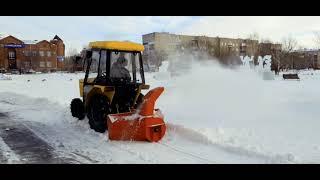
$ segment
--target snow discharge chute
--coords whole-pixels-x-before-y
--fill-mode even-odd
[[[112,114],[108,115],[107,126],[108,124],[109,138],[111,140],[121,140],[144,141],[157,142],[164,136],[166,129],[163,116],[159,109],[154,109],[155,102],[164,90],[164,87],[158,87],[148,92],[144,98],[143,102],[138,108],[138,109],[132,112],[116,114]]]

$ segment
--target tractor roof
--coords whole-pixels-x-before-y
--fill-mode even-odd
[[[117,41],[94,41],[96,42],[91,42],[89,43],[89,47],[93,48],[106,49],[114,50],[127,51],[142,51],[144,50],[144,46],[140,44],[131,42],[129,42],[123,41],[125,42]]]

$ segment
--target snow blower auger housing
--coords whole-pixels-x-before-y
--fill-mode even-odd
[[[141,91],[151,87],[145,83],[142,55],[141,53],[144,49],[144,45],[130,42],[108,41],[97,41],[89,43],[89,49],[84,50],[81,57],[85,71],[85,78],[79,80],[80,95],[82,98],[76,98],[71,101],[71,110],[72,116],[82,120],[87,115],[90,127],[96,131],[103,133],[107,130],[110,140],[131,140],[157,142],[164,136],[166,129],[163,116],[160,110],[154,108],[155,102],[164,90],[163,86],[156,88],[150,91],[144,96]]]

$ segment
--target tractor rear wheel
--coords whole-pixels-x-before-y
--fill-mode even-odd
[[[100,95],[95,95],[91,100],[90,104],[89,104],[87,116],[89,120],[89,124],[91,129],[93,129],[97,132],[104,133],[107,129],[107,115],[111,112],[110,109],[110,105],[109,100],[106,96]]]
[[[83,120],[85,117],[85,115],[84,104],[80,98],[76,98],[72,100],[70,105],[72,116],[78,118],[79,120]]]

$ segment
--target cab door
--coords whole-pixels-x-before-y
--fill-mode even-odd
[[[99,61],[100,57],[100,51],[96,50],[93,50],[92,53],[91,58],[90,58],[86,61],[87,63],[86,69],[86,73],[83,86],[83,99],[85,102],[88,93],[91,91],[94,85],[94,82],[98,74]]]

